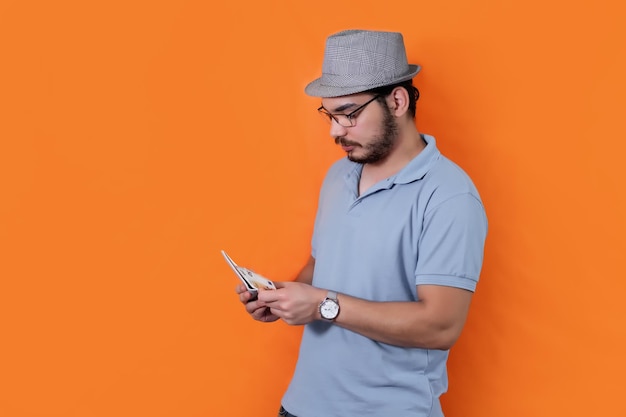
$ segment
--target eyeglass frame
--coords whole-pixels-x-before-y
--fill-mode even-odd
[[[358,115],[357,113],[363,110],[366,106],[374,101],[382,95],[378,94],[372,98],[349,113],[345,114],[340,113],[338,114],[334,114],[325,109],[323,105],[316,110],[322,115],[326,116],[329,123],[330,123],[334,120],[338,124],[343,127],[352,127],[356,126],[356,118]],[[335,116],[342,116],[346,118],[350,124],[347,126],[341,123]]]

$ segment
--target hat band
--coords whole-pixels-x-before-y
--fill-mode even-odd
[[[385,72],[381,72],[374,74],[343,75],[327,74],[323,74],[320,80],[320,85],[330,87],[345,88],[365,86],[370,86],[390,85],[402,81],[406,77],[411,75],[410,70],[401,74]]]

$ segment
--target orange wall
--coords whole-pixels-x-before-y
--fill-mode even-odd
[[[303,86],[319,74],[326,35],[348,27],[403,31],[411,61],[424,66],[416,81],[422,93],[418,114],[418,128],[437,137],[442,150],[470,173],[481,192],[491,221],[484,270],[465,332],[450,357],[450,391],[442,400],[448,417],[481,417],[625,415],[626,325],[624,257],[626,232],[624,186],[626,67],[626,15],[622,0],[572,1],[559,0],[414,2],[344,1],[331,4],[277,0],[266,2],[144,1],[0,1],[0,416],[124,417],[129,416],[218,416],[274,415],[295,363],[301,328],[251,322],[234,296],[235,280],[218,251],[226,248],[236,260],[276,280],[290,279],[307,257],[318,188],[328,164],[340,156],[314,110],[320,101],[303,95]]]

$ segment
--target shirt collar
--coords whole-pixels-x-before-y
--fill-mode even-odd
[[[440,158],[441,154],[436,145],[436,141],[434,137],[430,135],[423,134],[421,135],[426,144],[425,148],[394,176],[390,177],[367,190],[368,191],[359,197],[363,197],[381,189],[388,189],[392,188],[394,184],[406,184],[420,180],[426,175],[436,161]],[[344,178],[349,188],[354,194],[354,198],[359,198],[357,190],[363,166],[362,164],[351,162],[352,168],[346,173]]]
[[[436,145],[436,141],[434,137],[430,135],[422,134],[422,137],[426,143],[426,147],[390,180],[395,184],[405,184],[419,180],[421,180],[428,172],[436,161],[440,158],[441,154]]]

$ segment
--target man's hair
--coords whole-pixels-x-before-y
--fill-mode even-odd
[[[416,103],[419,98],[420,94],[418,89],[413,85],[412,79],[408,80],[400,83],[376,88],[368,91],[368,93],[375,95],[379,95],[378,101],[385,104],[385,99],[395,88],[400,87],[404,88],[407,92],[409,97],[409,106],[408,111],[412,118],[415,119],[416,113]]]

